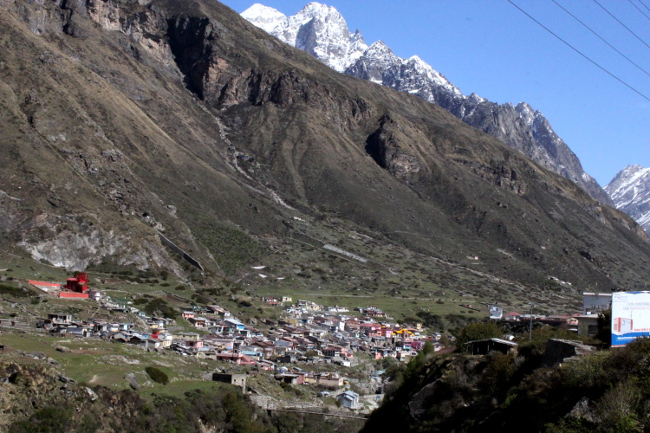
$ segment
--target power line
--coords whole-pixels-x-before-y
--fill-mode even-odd
[[[645,4],[643,1],[644,0],[639,0],[639,1],[644,7],[650,11],[650,8],[646,5]]]
[[[608,10],[603,6],[596,0],[592,0],[614,19],[626,29],[640,41],[650,49],[650,45],[649,45],[635,33],[617,18]]]
[[[550,0],[572,17],[581,24],[602,41],[624,58],[629,62],[635,66],[647,75],[650,76],[650,73],[637,64],[616,48],[602,37],[573,14],[561,5],[555,0]]]
[[[621,79],[600,65],[567,42],[548,28],[517,5],[511,0],[506,0],[511,4],[528,17],[562,42],[581,56],[612,77],[645,99],[650,102],[650,98],[645,95],[631,86]]]
[[[650,20],[650,17],[639,8],[632,0],[628,0],[637,10],[649,20]]]

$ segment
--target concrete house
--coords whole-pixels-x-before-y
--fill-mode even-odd
[[[87,337],[89,334],[88,329],[83,327],[68,327],[65,332],[70,335],[80,337]]]
[[[68,324],[72,322],[72,316],[71,314],[59,313],[51,313],[49,314],[48,315],[48,320],[52,323],[56,325],[63,324]]]
[[[323,373],[315,375],[316,380],[316,384],[326,387],[333,388],[338,388],[343,386],[343,378],[339,376],[332,373]]]
[[[245,329],[245,325],[241,322],[235,319],[230,318],[224,320],[225,324],[226,324],[237,329],[237,330],[241,330]]]
[[[351,409],[357,409],[359,402],[359,395],[353,391],[349,390],[342,393],[337,396],[337,400],[341,406]]]
[[[214,372],[212,375],[212,380],[218,382],[230,384],[241,387],[244,392],[246,391],[246,384],[247,374],[238,374],[220,373]]]
[[[192,317],[194,318],[189,318],[188,321],[194,326],[199,329],[205,329],[212,324],[211,323],[208,319],[207,319],[203,317]]]
[[[600,293],[584,292],[583,295],[583,314],[587,315],[591,314],[595,314],[611,308],[612,300],[612,293]]]

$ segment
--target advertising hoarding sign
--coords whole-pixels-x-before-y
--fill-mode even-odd
[[[611,315],[612,321],[611,325],[612,335],[611,347],[620,347],[640,337],[646,336],[650,336],[650,292],[616,292],[612,294],[612,308]]]

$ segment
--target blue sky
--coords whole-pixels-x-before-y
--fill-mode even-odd
[[[465,94],[475,93],[489,100],[500,103],[525,101],[545,115],[557,133],[579,157],[585,170],[604,186],[629,163],[650,167],[650,137],[649,132],[650,102],[626,87],[572,50],[505,0],[329,0],[320,2],[335,7],[344,16],[351,31],[359,29],[368,45],[381,39],[400,57],[409,57],[416,54],[445,76]],[[618,23],[593,0],[555,0],[650,74],[650,27],[650,0],[598,0],[598,2],[635,33],[639,40]],[[618,55],[551,0],[511,0],[551,30],[590,58],[650,99],[650,76]],[[307,4],[306,0],[267,0],[258,2],[277,9],[286,15],[294,14]],[[224,4],[241,13],[256,1],[224,0]]]

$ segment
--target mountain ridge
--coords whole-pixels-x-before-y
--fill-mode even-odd
[[[537,162],[576,183],[595,199],[606,205],[613,206],[613,202],[596,181],[584,171],[578,158],[553,130],[547,119],[537,109],[531,123],[522,112],[509,103],[501,105],[486,100],[474,94],[467,97],[441,74],[417,56],[406,59],[398,57],[381,41],[356,47],[353,56],[339,49],[324,53],[310,48],[318,45],[327,47],[345,45],[351,36],[344,19],[336,9],[312,1],[295,15],[287,17],[273,8],[263,7],[258,3],[243,12],[242,16],[254,24],[260,24],[266,31],[294,47],[305,50],[335,70],[418,96],[427,101],[438,104],[469,124],[499,139],[511,147],[520,151]],[[272,23],[265,23],[265,14],[271,14],[275,17]],[[361,39],[358,29],[354,36]],[[315,25],[320,31],[313,31]],[[322,29],[334,29],[329,32]]]

